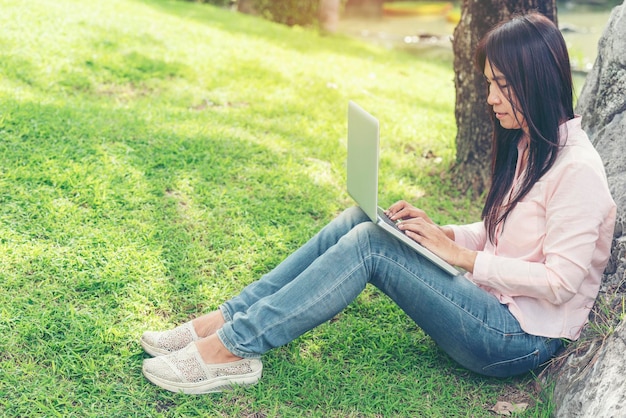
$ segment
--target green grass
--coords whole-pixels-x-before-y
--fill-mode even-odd
[[[165,329],[214,308],[274,266],[352,202],[345,192],[346,102],[353,98],[379,118],[382,125],[382,205],[403,198],[420,203],[439,223],[477,220],[479,205],[458,194],[444,174],[454,158],[454,90],[451,63],[376,48],[342,37],[324,37],[303,28],[289,28],[205,5],[165,0],[0,0],[0,415],[10,417],[199,416],[423,416],[427,417],[488,416],[495,401],[523,397],[533,405],[527,416],[547,415],[550,408],[528,390],[532,377],[502,380],[479,377],[458,367],[387,298],[370,288],[341,315],[288,345],[264,355],[265,375],[257,386],[214,395],[187,396],[166,392],[148,383],[140,373],[144,356],[137,339],[145,329]]]

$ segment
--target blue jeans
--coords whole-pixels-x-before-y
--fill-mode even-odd
[[[497,299],[462,276],[452,277],[372,223],[360,209],[355,207],[345,211],[273,270],[248,286],[237,296],[219,307],[227,322],[216,334],[229,351],[238,356],[246,358],[257,357],[271,349],[288,343],[309,330],[329,320],[346,307],[371,283],[391,298],[452,358],[467,369],[488,376],[504,377],[523,373],[533,369],[545,362],[563,346],[561,340],[526,334],[504,304],[500,304]]]

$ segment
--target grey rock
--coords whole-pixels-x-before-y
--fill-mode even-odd
[[[587,77],[577,104],[576,112],[583,116],[583,126],[604,162],[611,192],[618,208],[611,258],[604,275],[600,298],[607,300],[612,297],[626,294],[626,83],[626,7],[624,3],[613,9],[605,30],[598,44],[598,56],[591,71]],[[624,322],[618,323],[618,312],[613,312],[616,325],[614,331],[605,339],[597,336],[586,338],[583,332],[585,342],[569,352],[568,357],[553,375],[555,386],[553,397],[555,405],[554,416],[566,418],[581,417],[597,418],[626,416],[626,362],[624,358],[626,351],[626,326]]]

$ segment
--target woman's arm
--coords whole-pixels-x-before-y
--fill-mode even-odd
[[[424,211],[411,205],[405,201],[399,201],[390,207],[386,212],[389,217],[394,221],[401,220],[398,224],[399,229],[403,230],[408,236],[428,249],[449,263],[462,268],[467,271],[473,271],[477,252],[462,246],[455,242],[455,233],[453,228],[449,226],[438,226],[430,219]]]
[[[553,304],[562,304],[578,293],[583,282],[590,274],[601,275],[609,255],[615,216],[615,205],[610,195],[601,166],[582,161],[583,157],[560,167],[556,172],[548,173],[513,211],[508,218],[493,250],[480,253],[476,257],[472,280],[478,284],[490,287],[508,296],[524,296],[546,300]]]

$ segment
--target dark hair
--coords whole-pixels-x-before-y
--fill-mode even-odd
[[[494,126],[492,151],[491,184],[482,213],[489,239],[494,242],[497,224],[504,221],[515,206],[553,165],[559,150],[559,124],[574,118],[572,79],[569,58],[565,42],[560,31],[552,21],[537,12],[522,15],[517,15],[488,32],[478,45],[475,58],[476,65],[482,73],[487,60],[504,75],[508,88],[509,100],[513,105],[516,113],[523,115],[529,131],[528,161],[522,177],[523,181],[517,192],[508,199],[513,182],[518,154],[517,145],[524,132],[520,129],[506,129],[501,127],[491,111]]]

